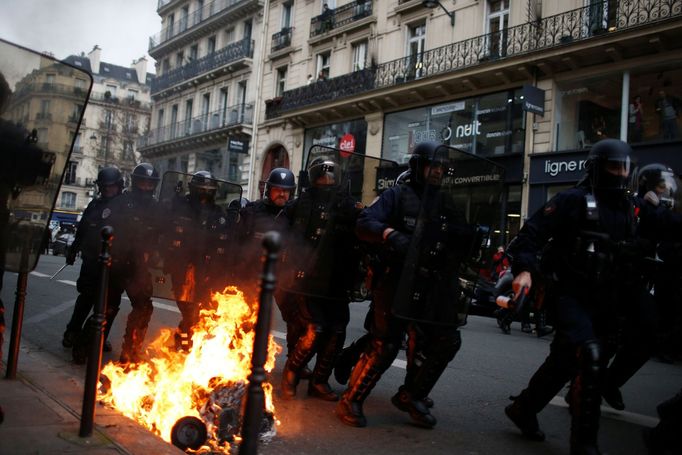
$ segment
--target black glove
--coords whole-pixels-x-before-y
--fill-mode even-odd
[[[390,250],[396,254],[402,256],[406,255],[409,247],[410,241],[410,237],[400,231],[394,230],[386,237],[386,242]]]
[[[73,248],[68,248],[68,250],[66,254],[66,264],[69,265],[73,265],[75,262],[77,251]]]

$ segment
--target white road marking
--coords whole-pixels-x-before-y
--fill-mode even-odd
[[[78,285],[77,284],[75,281],[67,280],[57,280],[57,282],[58,282],[69,285],[74,286]]]
[[[653,428],[659,423],[659,419],[657,418],[625,411],[619,411],[607,406],[601,406],[601,415],[602,417],[634,424],[636,425]],[[568,404],[565,402],[564,397],[559,396],[555,396],[550,402],[552,405],[560,407],[568,408]]]
[[[46,277],[51,277],[51,275],[50,275],[35,271],[30,272],[30,276],[31,275],[43,278]]]
[[[48,310],[42,313],[26,319],[24,322],[25,324],[29,324],[41,322],[53,316],[74,306],[76,299],[67,301]]]

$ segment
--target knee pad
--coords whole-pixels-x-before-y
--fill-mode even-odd
[[[379,364],[387,369],[396,357],[400,349],[400,344],[389,340],[373,339],[371,344],[372,350],[372,354],[376,357]]]

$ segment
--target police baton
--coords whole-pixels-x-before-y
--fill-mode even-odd
[[[52,280],[64,270],[69,264],[64,264],[57,272],[50,277],[50,280]]]

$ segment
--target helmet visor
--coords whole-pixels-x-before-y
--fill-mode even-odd
[[[682,188],[680,180],[673,172],[665,171],[661,173],[661,178],[656,187],[655,190],[659,198],[661,205],[674,210],[678,212],[682,212],[682,202],[681,200],[682,196],[680,190]]]

